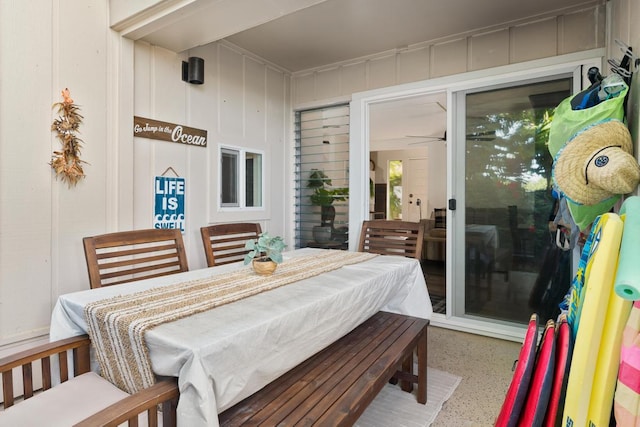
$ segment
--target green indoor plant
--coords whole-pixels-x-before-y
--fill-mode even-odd
[[[333,224],[335,217],[335,208],[332,202],[339,201],[346,201],[348,197],[349,192],[347,187],[332,187],[332,180],[321,170],[313,168],[310,172],[307,188],[313,189],[313,193],[309,196],[312,204],[321,208],[321,220],[320,225],[313,228],[314,239],[320,243],[325,243],[331,240],[333,229]]]
[[[245,248],[250,251],[244,256],[244,264],[246,265],[252,262],[254,269],[259,274],[267,275],[272,273],[275,269],[277,264],[283,261],[282,251],[286,248],[286,245],[280,236],[271,236],[266,232],[259,234],[258,239],[254,239],[248,240],[245,244]]]

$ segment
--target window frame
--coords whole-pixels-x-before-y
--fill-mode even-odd
[[[239,211],[265,211],[265,152],[262,150],[224,144],[219,144],[218,149],[218,163],[219,167],[218,176],[218,198],[217,196],[218,211],[222,212]],[[236,189],[237,203],[223,203],[222,197],[223,181],[224,181],[222,164],[223,154],[226,152],[232,152],[237,153],[237,164]],[[256,155],[260,156],[260,181],[259,185],[260,197],[260,206],[247,206],[246,176],[247,172],[246,166],[247,154]]]

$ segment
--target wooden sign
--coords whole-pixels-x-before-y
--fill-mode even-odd
[[[165,141],[205,147],[207,146],[207,130],[197,129],[185,126],[146,118],[134,116],[134,136]]]
[[[154,182],[154,197],[155,201],[154,208],[154,212],[153,227],[157,229],[180,229],[183,234],[185,230],[185,179],[180,177],[176,178],[172,177],[156,176]]]

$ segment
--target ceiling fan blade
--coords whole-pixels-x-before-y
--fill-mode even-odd
[[[485,131],[473,132],[467,133],[466,137],[474,136],[472,137],[489,136],[495,136],[496,132],[495,130],[491,130],[489,131]]]
[[[490,131],[483,131],[467,133],[465,136],[467,140],[480,141],[491,141],[495,139],[496,130],[492,130]],[[446,130],[442,136],[426,135],[406,135],[405,138],[416,138],[424,140],[430,140],[430,142],[437,141],[446,141]],[[410,143],[408,144],[413,144],[422,143],[428,141],[421,141],[423,142]]]
[[[434,138],[434,139],[418,141],[409,143],[406,145],[408,145],[429,144],[439,142],[445,142],[446,144],[446,140],[441,138]]]
[[[496,139],[496,131],[494,130],[487,130],[489,131],[484,131],[470,132],[465,135],[467,141],[492,141]]]
[[[445,141],[446,141],[446,131],[442,135],[444,136],[428,135],[405,135],[405,137],[410,138],[430,139],[434,140]]]

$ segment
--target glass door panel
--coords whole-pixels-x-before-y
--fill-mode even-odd
[[[534,311],[549,319],[569,286],[570,254],[555,249],[547,224],[554,211],[554,200],[550,192],[552,160],[548,152],[545,133],[541,125],[549,120],[555,106],[572,92],[572,77],[466,93],[464,100],[465,105],[464,144],[465,155],[464,214],[464,296],[463,300],[464,316],[480,317],[509,322],[526,323]]]

